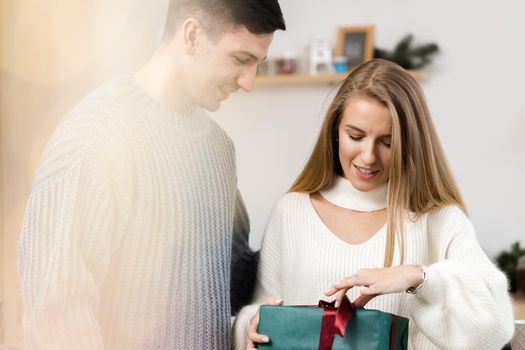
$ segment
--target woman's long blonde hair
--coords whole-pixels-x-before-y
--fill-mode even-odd
[[[422,214],[447,205],[456,205],[466,212],[464,204],[447,162],[432,122],[430,113],[423,93],[418,83],[409,73],[396,64],[386,60],[374,59],[355,68],[344,80],[329,108],[315,146],[304,168],[289,190],[295,192],[315,193],[332,185],[336,176],[344,176],[338,154],[338,130],[342,115],[350,97],[362,94],[374,99],[389,109],[392,117],[391,164],[388,183],[387,206],[387,239],[384,263],[385,267],[392,267],[396,237],[399,241],[401,264],[404,260],[403,219],[411,213],[410,218],[415,220]]]

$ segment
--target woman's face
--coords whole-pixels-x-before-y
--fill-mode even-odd
[[[373,99],[365,95],[355,95],[348,100],[340,122],[338,133],[339,157],[345,178],[349,180],[355,188],[361,191],[370,191],[382,185],[388,181],[391,156],[391,149],[392,119],[389,109]]]

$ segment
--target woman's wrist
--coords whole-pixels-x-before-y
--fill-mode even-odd
[[[407,288],[406,292],[410,294],[416,294],[418,289],[422,287],[423,284],[426,279],[426,270],[425,266],[421,265],[410,265],[410,266],[414,272],[414,282],[411,287]]]

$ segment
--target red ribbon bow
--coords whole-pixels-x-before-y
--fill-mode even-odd
[[[339,308],[335,308],[335,301],[331,302],[320,300],[318,306],[323,308],[323,312],[320,337],[318,349],[321,350],[331,350],[335,334],[336,334],[344,338],[347,325],[356,308],[348,299],[346,295],[343,299]],[[396,325],[397,316],[392,314],[391,313],[392,323],[390,343],[390,349],[394,350],[396,346],[395,341],[397,329],[397,323]]]
[[[338,309],[335,306],[335,301],[331,302],[327,302],[322,300],[319,301],[319,307],[323,307],[323,312],[319,345],[318,350],[331,350],[335,333],[344,338],[345,331],[349,320],[355,309],[346,296],[345,295]]]

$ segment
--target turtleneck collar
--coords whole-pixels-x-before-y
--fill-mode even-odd
[[[333,204],[340,207],[362,212],[370,212],[380,210],[386,208],[387,204],[387,191],[388,187],[387,183],[370,191],[364,192],[357,190],[350,181],[343,177],[338,176],[331,187],[321,190],[320,193],[324,198]]]

